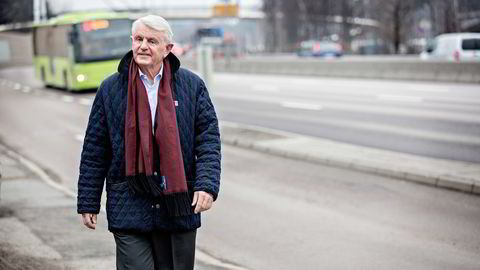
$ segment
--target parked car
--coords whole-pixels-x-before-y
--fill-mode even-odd
[[[425,51],[420,54],[421,59],[428,60],[466,61],[480,61],[480,33],[452,33],[448,34],[443,34],[438,36],[431,42],[427,46]]]
[[[296,52],[298,56],[303,57],[307,57],[311,56],[318,57],[340,57],[343,55],[343,51],[342,47],[339,43],[331,41],[325,41],[307,40],[309,41],[304,41],[300,43],[298,47]]]

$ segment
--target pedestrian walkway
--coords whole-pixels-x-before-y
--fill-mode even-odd
[[[107,224],[105,214],[99,215],[97,228],[94,232],[84,227],[79,216],[76,212],[76,199],[67,192],[58,188],[53,184],[43,181],[41,176],[35,173],[12,151],[0,143],[0,270],[62,270],[66,269],[73,270],[115,269],[115,248],[113,238],[107,229]],[[242,270],[243,268],[226,263],[211,257],[204,252],[197,250],[196,270],[220,270],[225,269]]]
[[[75,193],[53,181],[37,166],[19,155],[0,142],[0,235],[0,269],[53,269],[115,269],[115,249],[113,239],[107,228],[105,216],[100,214],[96,232],[86,229],[81,223],[80,217],[76,213]],[[222,143],[304,161],[335,166],[388,176],[392,179],[406,180],[428,185],[476,194],[480,194],[480,164],[444,160],[417,156],[335,142],[327,140],[250,126],[221,122]],[[219,269],[245,270],[245,269],[213,258],[201,250],[197,250],[196,270]]]

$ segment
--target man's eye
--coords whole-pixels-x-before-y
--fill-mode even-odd
[[[139,42],[143,41],[143,38],[141,37],[137,37],[136,36],[135,41],[139,41]]]
[[[153,45],[157,45],[155,44],[159,43],[155,40],[152,39],[148,41],[149,43],[149,44]]]

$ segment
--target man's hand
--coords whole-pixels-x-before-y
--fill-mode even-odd
[[[213,201],[213,196],[210,194],[206,192],[202,191],[195,191],[193,199],[192,206],[196,206],[194,212],[196,214],[207,210],[211,208]]]
[[[86,227],[94,230],[96,226],[97,220],[97,214],[83,213],[82,216],[83,222]]]

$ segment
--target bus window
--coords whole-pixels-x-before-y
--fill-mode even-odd
[[[49,32],[47,41],[49,53],[48,54],[49,56],[62,57],[68,57],[68,39],[67,34],[72,27],[68,25],[60,25],[58,26],[49,27]]]
[[[75,25],[74,31],[70,36],[71,41],[74,45],[75,59],[76,62],[89,62],[103,60],[116,59],[120,58],[131,49],[131,45],[130,38],[132,21],[127,19],[115,19],[113,20],[105,20],[87,21]]]
[[[34,55],[37,56],[41,55],[43,56],[47,56],[48,54],[47,37],[48,31],[49,31],[47,27],[40,27],[33,30],[35,31],[34,48]]]

